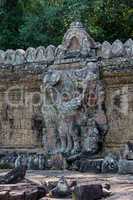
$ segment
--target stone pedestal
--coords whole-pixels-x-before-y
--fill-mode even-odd
[[[101,171],[103,159],[83,159],[76,161],[75,164],[80,172],[91,172],[100,173]]]

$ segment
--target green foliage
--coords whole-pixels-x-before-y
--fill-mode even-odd
[[[103,41],[105,40],[112,41],[118,38],[124,41],[128,38],[133,36],[133,5],[132,1],[128,0],[75,0],[14,0],[6,1],[8,0],[1,0],[2,3],[0,9],[0,49],[7,49],[11,48],[15,49],[19,48],[23,48],[25,49],[30,46],[36,47],[41,45],[46,46],[49,44],[57,45],[61,43],[62,38],[70,23],[75,20],[81,20],[86,27],[88,32],[98,41]]]

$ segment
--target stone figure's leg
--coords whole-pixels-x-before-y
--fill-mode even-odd
[[[74,145],[71,153],[74,154],[78,153],[78,151],[79,153],[81,149],[80,146],[80,140],[78,136],[79,135],[74,134],[73,137],[73,141]]]
[[[71,152],[73,148],[72,135],[73,134],[72,127],[72,123],[67,123],[67,146],[66,153],[67,153]]]
[[[62,152],[65,152],[67,144],[67,127],[65,123],[61,123],[60,127],[59,128],[59,134],[61,145],[60,150],[58,151]]]
[[[98,140],[97,136],[93,137],[95,136],[91,137],[90,138],[90,147],[91,153],[95,154],[96,152],[97,154],[98,148]]]
[[[93,154],[94,153],[97,151],[97,141],[94,139],[96,138],[90,135],[88,136],[86,135],[85,139],[84,137],[83,148],[83,152],[88,152]]]
[[[73,150],[72,148],[71,154],[75,154],[79,152],[80,152],[81,149],[80,144],[80,130],[81,132],[80,127],[77,123],[76,125],[73,125],[72,128],[72,133],[71,131],[72,135],[70,136],[72,136]]]

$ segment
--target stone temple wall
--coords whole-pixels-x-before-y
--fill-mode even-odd
[[[45,94],[43,92],[42,87],[44,78],[48,71],[59,70],[79,70],[85,68],[89,62],[96,63],[100,69],[100,79],[103,83],[105,87],[105,93],[106,97],[105,102],[105,108],[108,125],[108,131],[105,138],[104,146],[104,150],[108,149],[113,150],[119,149],[122,146],[128,141],[133,141],[133,71],[133,40],[131,39],[124,43],[119,40],[114,41],[112,45],[106,41],[102,44],[96,42],[86,33],[80,23],[77,23],[75,28],[73,24],[64,37],[63,43],[57,47],[51,45],[47,47],[29,48],[25,51],[21,49],[17,50],[10,50],[4,51],[0,50],[0,149],[41,149],[45,148],[43,118],[42,107],[42,103],[39,98],[44,99]],[[50,140],[52,144],[52,137]]]
[[[3,70],[5,71],[0,73],[0,148],[35,148],[40,147],[41,143],[41,138],[38,131],[33,127],[34,125],[34,116],[38,114],[40,112],[40,108],[36,106],[30,106],[30,102],[36,100],[35,97],[31,98],[33,92],[38,92],[40,87],[38,76],[31,74],[26,73],[22,74],[8,70]],[[6,102],[10,102],[9,104]]]
[[[105,69],[103,66],[103,79],[106,86],[106,106],[108,119],[109,127],[108,133],[106,136],[105,148],[111,150],[118,150],[124,146],[124,144],[128,142],[128,141],[133,142],[133,89],[133,59],[131,58],[125,59],[127,58],[119,58],[110,60],[108,64],[106,62]]]

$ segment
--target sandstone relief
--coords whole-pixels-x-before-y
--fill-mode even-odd
[[[12,167],[21,165],[21,163],[28,163],[28,169],[42,169],[51,168],[58,165],[60,169],[69,168],[69,163],[73,169],[78,169],[81,171],[86,171],[90,170],[95,171],[121,171],[127,164],[133,162],[123,158],[126,164],[122,165],[119,159],[112,161],[112,156],[108,155],[108,151],[118,151],[128,142],[133,142],[132,130],[133,130],[132,120],[133,100],[133,69],[133,41],[131,38],[124,42],[124,43],[117,39],[112,44],[107,41],[102,43],[96,42],[86,31],[81,22],[73,22],[64,36],[62,43],[56,47],[51,44],[47,47],[41,46],[37,48],[30,47],[26,50],[21,49],[15,50],[0,50],[0,148],[2,149],[0,165],[4,163],[8,164]],[[22,85],[24,93],[22,100],[22,104],[15,108],[11,105],[20,101],[18,93],[18,86],[20,89]],[[5,96],[9,89],[9,99],[13,102],[6,102]],[[41,101],[35,103],[33,99],[36,95],[37,93]],[[14,87],[14,92],[10,91],[10,87]],[[121,169],[116,164],[120,163]],[[103,161],[104,155],[106,159]],[[132,151],[130,156],[132,157]]]
[[[74,155],[78,153],[82,153],[95,154],[101,150],[103,141],[108,129],[107,121],[104,108],[105,94],[103,83],[100,79],[100,67],[96,61],[92,62],[88,60],[83,66],[79,66],[79,69],[69,69],[69,66],[63,70],[61,69],[52,69],[48,70],[45,74],[43,78],[42,92],[43,96],[43,102],[42,111],[44,118],[45,125],[44,134],[44,146],[49,153],[53,154],[58,153],[62,153],[68,155]],[[73,23],[64,38],[62,49],[66,49],[60,54],[64,59],[73,58],[78,58],[83,56],[82,52],[86,50],[86,54],[84,54],[85,57],[91,59],[95,59],[96,55],[95,50],[96,44],[93,40],[85,31],[85,30],[80,23]],[[48,140],[49,134],[51,136]],[[54,146],[53,144],[51,141],[54,141]],[[55,139],[51,139],[52,136]]]

